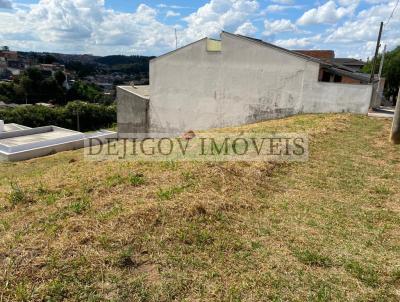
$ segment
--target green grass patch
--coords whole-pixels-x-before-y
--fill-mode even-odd
[[[299,250],[294,252],[295,257],[302,263],[306,265],[327,268],[333,266],[333,261],[328,257],[321,254],[320,253],[308,250]]]
[[[379,277],[377,271],[371,265],[367,264],[363,264],[357,261],[352,260],[347,262],[346,262],[344,266],[346,270],[347,271],[359,280],[366,284],[367,286],[371,287],[375,287],[379,285]]]

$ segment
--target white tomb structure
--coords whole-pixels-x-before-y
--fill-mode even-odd
[[[100,140],[115,137],[116,133],[111,131],[103,130],[91,133],[83,133],[54,126],[48,126],[35,128],[31,128],[15,124],[5,124],[0,122],[0,161],[20,161],[50,155],[58,152],[79,149],[84,147],[86,142],[91,139],[96,139]]]

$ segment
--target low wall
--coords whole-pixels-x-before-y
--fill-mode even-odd
[[[337,113],[346,112],[360,114],[367,114],[369,108],[372,92],[372,85],[362,85],[350,84],[336,83],[314,82],[311,87],[303,89],[303,96],[302,100],[303,104],[303,113]]]
[[[117,106],[118,116],[117,114],[118,131],[119,135],[137,133],[146,133],[148,130],[148,118],[149,98],[140,95],[128,90],[123,87],[117,87]]]

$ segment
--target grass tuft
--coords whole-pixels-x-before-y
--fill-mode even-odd
[[[359,280],[363,282],[365,284],[370,287],[374,287],[378,286],[379,282],[378,274],[376,270],[370,265],[364,265],[356,261],[352,260],[353,261],[348,261],[345,265],[345,269],[351,274]]]
[[[11,192],[9,193],[8,200],[11,204],[13,206],[15,206],[21,204],[28,204],[33,202],[33,200],[25,190],[23,190],[19,184],[14,182],[11,182]]]
[[[306,265],[327,268],[332,266],[333,265],[333,261],[328,257],[320,254],[316,252],[308,250],[303,250],[305,251],[296,251],[294,254],[297,259],[302,263]]]
[[[91,206],[91,202],[89,197],[85,196],[86,197],[82,197],[75,201],[70,204],[69,209],[73,212],[77,214],[82,214],[87,211],[90,207]]]
[[[145,184],[145,179],[143,174],[134,174],[129,176],[129,183],[133,186],[137,187]]]

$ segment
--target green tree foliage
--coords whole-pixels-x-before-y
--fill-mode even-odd
[[[74,83],[74,84],[68,92],[66,97],[68,101],[77,100],[75,99],[83,100],[94,103],[95,102],[101,102],[101,97],[102,99],[103,94],[100,88],[93,84],[88,84],[81,81],[78,81]]]
[[[41,56],[40,57],[39,55],[37,59],[38,63],[45,64],[52,64],[56,62],[58,62],[57,58],[50,54],[46,54]]]
[[[66,103],[66,92],[63,86],[63,84],[66,78],[63,72],[60,71],[56,72],[54,76],[47,76],[42,72],[35,68],[29,68],[11,83],[0,83],[0,94],[3,98],[1,100],[7,103],[14,103],[21,104],[26,102],[30,103],[45,102],[52,101],[56,104],[62,105]],[[87,100],[85,97],[83,100]]]
[[[383,75],[386,79],[385,94],[388,98],[391,95],[397,95],[398,89],[400,85],[400,46],[399,46],[392,51],[391,51],[386,54],[383,69]],[[372,69],[372,62],[368,62],[363,71],[367,73],[370,73]],[[377,61],[377,69],[380,64],[382,57],[380,54]]]
[[[96,65],[87,63],[82,63],[78,61],[72,61],[66,64],[65,65],[66,69],[71,71],[75,71],[79,78],[83,78],[87,76],[96,74]]]
[[[75,130],[77,129],[77,115],[79,115],[81,131],[88,131],[97,130],[101,128],[107,128],[113,125],[116,121],[116,106],[108,106],[95,104],[91,104],[79,101],[69,102],[65,107],[48,108],[43,106],[23,106],[10,109],[4,109],[0,110],[0,119],[4,120],[7,123],[16,123],[31,127],[38,127],[50,125],[53,125],[70,129]]]
[[[0,83],[0,101],[2,101],[6,103],[12,103],[10,102],[20,103],[25,102],[25,92],[22,86],[21,86],[17,83]]]
[[[65,81],[66,81],[66,77],[64,73],[64,72],[61,71],[57,71],[56,73],[55,71],[54,78],[59,86],[62,87]]]

